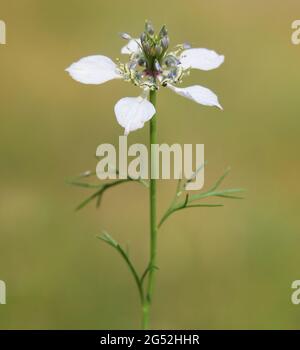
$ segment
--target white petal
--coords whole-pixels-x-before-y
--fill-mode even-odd
[[[140,39],[132,39],[121,49],[121,53],[124,54],[130,54],[135,53],[139,51],[140,51],[140,43],[141,45]]]
[[[85,84],[101,84],[107,81],[114,79],[121,78],[120,74],[118,73],[116,64],[109,58],[105,56],[99,55],[94,55],[92,56],[85,57],[74,63],[69,67],[65,70],[71,75],[71,77],[75,80]]]
[[[214,69],[219,67],[224,61],[224,56],[218,54],[214,51],[203,48],[193,48],[184,51],[181,53],[180,60],[181,64],[184,69],[193,68],[200,69],[205,71]]]
[[[126,97],[119,100],[115,106],[115,112],[118,123],[125,129],[125,135],[127,135],[132,131],[139,129],[143,127],[145,122],[151,119],[155,115],[156,111],[152,103],[147,100],[146,98],[140,97],[135,98],[131,97]]]
[[[197,85],[192,86],[185,88],[178,88],[174,86],[170,85],[168,85],[169,88],[176,93],[182,96],[192,100],[196,102],[197,103],[208,106],[216,106],[221,109],[223,109],[218,100],[218,98],[212,91],[207,88]]]

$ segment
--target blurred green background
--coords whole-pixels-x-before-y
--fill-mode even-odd
[[[96,167],[95,152],[97,145],[105,142],[117,144],[119,135],[123,133],[114,116],[113,106],[121,97],[138,95],[139,91],[129,84],[113,81],[101,86],[85,86],[71,80],[64,69],[79,58],[92,54],[103,54],[113,58],[120,57],[120,47],[125,44],[116,33],[123,31],[138,35],[142,30],[145,19],[151,19],[156,27],[167,23],[173,45],[189,40],[193,46],[211,48],[226,56],[225,64],[216,70],[208,72],[196,71],[184,82],[184,86],[200,83],[216,92],[225,111],[200,106],[163,89],[158,97],[159,141],[169,143],[204,143],[208,162],[206,170],[206,187],[212,184],[229,164],[233,170],[224,186],[247,187],[247,199],[242,201],[226,201],[223,208],[206,208],[180,212],[168,220],[159,234],[159,267],[152,316],[152,328],[200,329],[233,328],[283,329],[300,327],[300,307],[291,303],[291,282],[300,278],[299,184],[300,108],[299,90],[300,46],[291,45],[291,22],[300,17],[300,2],[295,0],[278,1],[202,0],[178,1],[82,1],[0,0],[0,18],[7,24],[7,45],[0,45],[0,101],[1,115],[0,138],[0,279],[7,283],[7,305],[0,305],[0,328],[77,329],[139,328],[140,312],[137,291],[124,263],[113,250],[95,238],[103,227],[124,244],[129,244],[132,258],[141,272],[146,263],[148,254],[148,195],[143,187],[133,183],[112,189],[105,197],[99,211],[92,205],[77,214],[73,209],[90,192],[66,186],[65,178]],[[173,182],[161,181],[159,185],[159,214],[165,210],[175,190]],[[148,125],[143,129],[130,134],[129,143],[148,142]]]

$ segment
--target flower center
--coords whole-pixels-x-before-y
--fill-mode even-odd
[[[167,29],[165,25],[161,28],[158,34],[155,34],[154,28],[150,22],[146,22],[144,31],[141,35],[138,43],[139,49],[130,55],[130,61],[126,64],[119,64],[120,71],[126,81],[130,81],[135,85],[142,87],[142,88],[147,87],[153,90],[157,90],[160,86],[166,86],[168,83],[173,84],[181,81],[185,73],[182,68],[179,58],[180,54],[185,47],[182,45],[177,46],[173,52],[168,52],[169,42],[170,42]]]

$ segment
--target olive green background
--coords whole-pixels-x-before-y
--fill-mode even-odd
[[[138,96],[139,89],[120,81],[114,81],[98,86],[88,86],[76,83],[63,70],[79,58],[92,54],[102,54],[114,58],[120,57],[120,47],[125,43],[116,34],[124,30],[136,36],[143,30],[144,19],[151,19],[156,27],[167,23],[172,45],[188,41],[195,47],[207,47],[226,55],[225,63],[218,69],[208,72],[195,71],[184,81],[184,86],[200,83],[218,93],[224,112],[198,105],[167,90],[161,90],[158,97],[159,141],[169,143],[204,143],[208,164],[205,175],[206,188],[220,176],[229,164],[233,170],[223,186],[247,187],[247,199],[240,201],[223,201],[226,207],[193,209],[173,215],[159,233],[159,260],[152,316],[152,328],[202,329],[231,328],[287,329],[300,327],[300,307],[291,303],[291,282],[300,278],[299,183],[300,110],[299,89],[300,47],[291,44],[291,22],[300,18],[300,1],[209,0],[169,1],[116,1],[0,0],[0,18],[7,24],[7,45],[0,45],[0,160],[0,279],[7,282],[7,305],[0,305],[0,328],[77,329],[139,328],[140,314],[137,290],[125,265],[116,252],[95,238],[104,227],[124,245],[129,244],[131,256],[140,271],[146,266],[148,252],[148,191],[134,182],[113,189],[104,197],[100,211],[92,205],[75,214],[74,207],[89,194],[89,190],[72,188],[65,184],[65,178],[96,167],[95,150],[98,145],[105,142],[116,144],[123,131],[114,118],[113,105],[124,96]],[[175,191],[174,181],[159,181],[159,214],[164,212]],[[129,143],[148,142],[148,126],[129,135]]]

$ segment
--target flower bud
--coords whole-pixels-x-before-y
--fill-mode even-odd
[[[140,38],[142,45],[147,41],[147,36],[145,32],[143,32],[140,37]]]
[[[131,40],[132,38],[128,33],[122,32],[121,34],[120,32],[120,37],[125,40]]]
[[[143,50],[146,55],[146,56],[150,54],[150,51],[151,47],[149,42],[147,41],[142,41],[142,44]]]
[[[183,49],[190,49],[192,46],[188,43],[183,43],[182,45]]]
[[[164,36],[161,40],[161,45],[164,51],[166,51],[168,49],[169,45],[169,38],[168,36]]]
[[[156,57],[156,50],[155,46],[150,46],[149,53],[150,56],[152,57]]]
[[[161,29],[159,35],[160,39],[161,38],[168,36],[168,32],[166,26],[164,25]]]
[[[154,28],[151,22],[150,21],[146,21],[145,26],[145,32],[152,36],[153,34],[154,36]]]
[[[157,44],[155,47],[155,52],[157,57],[161,56],[162,52],[163,52],[163,48],[159,45]]]

